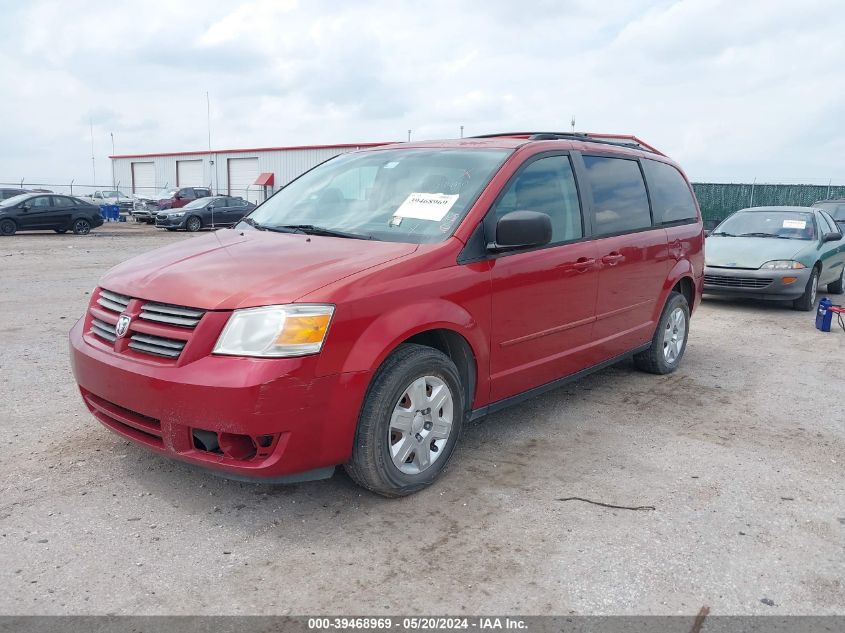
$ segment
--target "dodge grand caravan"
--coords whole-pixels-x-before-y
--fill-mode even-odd
[[[102,425],[159,453],[233,477],[272,483],[329,477],[339,464],[362,486],[386,496],[405,495],[427,486],[443,471],[467,422],[631,356],[639,368],[659,375],[675,371],[684,355],[691,314],[700,302],[704,268],[702,219],[690,186],[680,169],[658,151],[632,137],[553,133],[520,133],[447,141],[392,145],[340,155],[298,177],[234,227],[144,254],[107,272],[93,293],[88,310],[70,332],[73,369],[85,404]]]

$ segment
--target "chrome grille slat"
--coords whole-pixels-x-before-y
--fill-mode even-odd
[[[98,304],[112,311],[120,313],[126,309],[131,298],[126,296],[103,289],[100,290],[100,295],[97,300]]]
[[[194,328],[205,313],[205,311],[181,306],[177,306],[152,302],[148,302],[143,306],[140,318],[147,320],[165,323],[182,327]]]
[[[172,348],[180,351],[184,348],[185,342],[177,340],[138,333],[134,333],[131,337],[130,341],[135,341]]]
[[[97,319],[93,319],[92,322],[90,331],[96,335],[113,343],[117,338],[114,331],[114,326],[111,325]]]
[[[134,350],[165,357],[177,359],[181,353],[181,349],[174,349],[156,344],[148,343],[136,340],[133,338],[129,344],[129,348]]]

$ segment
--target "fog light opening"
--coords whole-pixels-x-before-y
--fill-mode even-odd
[[[256,455],[256,447],[251,437],[246,435],[227,433],[219,433],[219,446],[223,454],[227,457],[239,460],[246,460],[250,459]]]
[[[783,277],[781,281],[785,284],[789,284],[794,283],[798,278],[796,277],[791,276],[787,277]]]
[[[257,442],[260,447],[265,448],[270,447],[274,439],[273,435],[261,435],[256,438]]]
[[[220,446],[217,433],[210,431],[199,429],[193,429],[192,432],[194,447],[199,450],[215,453],[221,453]]]

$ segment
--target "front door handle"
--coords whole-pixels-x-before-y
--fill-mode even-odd
[[[574,262],[566,264],[562,267],[564,271],[568,272],[573,271],[581,273],[585,272],[595,266],[596,260],[593,258],[580,257]]]
[[[603,263],[609,266],[613,266],[621,262],[625,259],[625,256],[617,252],[612,252],[600,258]]]

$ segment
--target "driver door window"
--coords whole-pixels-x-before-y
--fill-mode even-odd
[[[495,207],[493,215],[496,222],[507,213],[519,210],[529,210],[547,214],[551,218],[552,230],[552,244],[573,241],[583,237],[583,227],[578,193],[569,156],[552,156],[533,161],[511,181]]]

